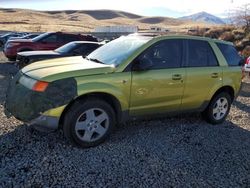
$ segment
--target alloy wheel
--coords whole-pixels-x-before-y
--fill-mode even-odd
[[[108,115],[104,110],[97,108],[91,108],[82,113],[78,118],[75,125],[75,131],[78,138],[83,141],[88,142],[93,142],[97,140],[103,136],[107,131],[109,127],[109,119]]]

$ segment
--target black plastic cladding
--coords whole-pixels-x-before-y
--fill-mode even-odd
[[[77,84],[75,78],[68,78],[55,81],[50,83],[47,89],[43,92],[39,92],[33,91],[25,87],[18,82],[18,81],[21,76],[20,72],[12,79],[7,92],[6,101],[5,105],[8,112],[9,112],[18,119],[23,121],[28,122],[40,116],[40,114],[50,109],[65,105],[69,103],[73,99],[77,96]]]

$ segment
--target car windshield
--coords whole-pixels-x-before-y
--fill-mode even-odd
[[[90,54],[87,57],[87,59],[105,64],[118,66],[119,65],[125,60],[136,50],[151,39],[151,37],[144,37],[130,36],[124,37],[124,36],[119,38],[108,43],[94,51]]]
[[[50,34],[51,33],[44,33],[32,39],[33,42],[38,42],[39,41]]]
[[[69,52],[77,46],[78,45],[74,42],[71,42],[67,44],[60,47],[55,50],[56,52],[61,53],[68,53]]]

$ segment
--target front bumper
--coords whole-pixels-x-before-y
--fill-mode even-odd
[[[6,57],[9,58],[16,58],[17,53],[16,50],[8,49],[9,48],[4,48],[3,52]]]
[[[77,94],[77,87],[76,82],[74,78],[69,78],[55,81],[50,83],[47,89],[43,92],[37,92],[29,89],[19,83],[20,76],[26,76],[19,72],[11,81],[7,91],[5,106],[5,114],[8,116],[12,115],[18,119],[24,122],[31,122],[28,124],[39,124],[43,127],[52,129],[56,129],[58,127],[58,123],[60,115],[59,114],[55,117],[49,115],[51,114],[46,114],[46,112],[68,104],[71,100],[75,98]]]
[[[16,61],[16,65],[20,70],[22,68],[30,63],[30,59],[28,57],[19,55],[20,54],[17,54]]]

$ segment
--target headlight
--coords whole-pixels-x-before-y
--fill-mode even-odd
[[[19,78],[19,83],[26,87],[27,88],[34,91],[41,92],[45,91],[48,86],[49,83],[48,82],[40,81],[36,80],[26,76],[21,76],[20,80]]]
[[[7,48],[9,48],[20,45],[20,43],[8,43],[6,47]]]

